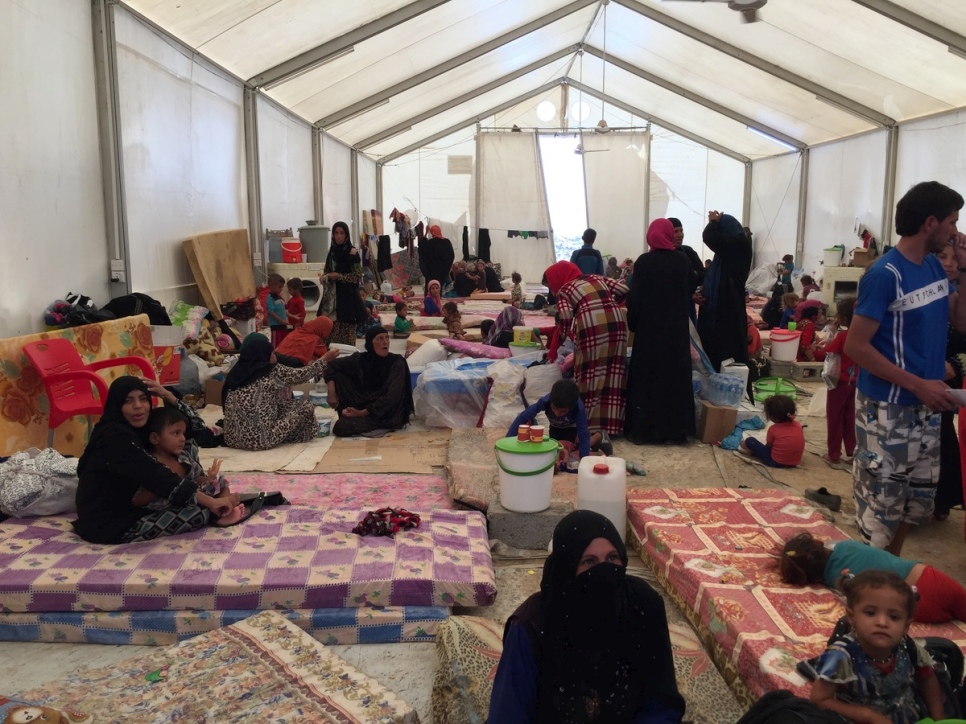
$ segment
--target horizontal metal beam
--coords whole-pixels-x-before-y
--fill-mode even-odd
[[[296,74],[330,57],[343,53],[355,45],[371,38],[387,30],[448,2],[448,0],[417,0],[355,29],[337,38],[306,51],[251,78],[248,82],[257,87],[278,83],[288,77]]]
[[[362,150],[376,144],[421,122],[471,100],[565,57],[575,53],[579,49],[579,45],[572,45],[493,81],[461,95],[433,108],[409,118],[354,145],[356,149]]]
[[[694,142],[712,149],[720,153],[743,163],[749,163],[751,159],[735,151],[700,136],[622,101],[599,91],[582,83],[568,79],[567,83],[573,88],[587,94],[634,115],[647,120]]]
[[[861,5],[957,51],[961,55],[966,56],[966,37],[952,31],[907,9],[887,0],[852,0],[857,4]]]
[[[779,66],[738,47],[724,42],[720,38],[697,29],[659,11],[634,0],[613,0],[617,3],[645,17],[771,75],[807,91],[843,109],[876,125],[885,127],[894,125],[896,121],[892,118],[839,93]]]
[[[418,85],[480,57],[595,3],[600,0],[577,0],[567,5],[461,54],[434,67],[412,76],[406,80],[369,96],[332,114],[316,121],[315,125],[328,129],[347,119],[365,111],[369,108],[410,90]]]
[[[442,138],[457,132],[482,120],[510,108],[535,96],[553,89],[562,83],[564,79],[557,79],[541,86],[481,113],[476,114],[461,121],[442,131],[433,134],[381,158],[378,162],[384,165],[394,160]]]
[[[746,126],[752,127],[800,150],[806,148],[807,144],[759,121],[732,110],[723,105],[711,100],[614,56],[605,56],[602,51],[592,46],[585,46],[584,50],[589,54],[599,58],[629,73],[740,123]]]

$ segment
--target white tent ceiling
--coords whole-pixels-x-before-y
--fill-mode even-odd
[[[259,88],[288,109],[376,159],[392,157],[533,99],[539,100],[557,85],[568,84],[572,101],[579,88],[633,114],[730,152],[733,157],[756,159],[788,150],[747,130],[750,126],[799,148],[966,106],[966,3],[961,0],[771,0],[758,12],[759,22],[744,24],[727,3],[674,0],[275,0],[126,0],[125,4],[237,76]]]

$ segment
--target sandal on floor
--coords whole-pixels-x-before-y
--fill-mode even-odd
[[[805,490],[804,494],[805,498],[812,501],[820,504],[828,508],[834,512],[838,512],[841,508],[841,497],[837,495],[829,493],[825,487],[820,487],[818,490],[809,488]]]

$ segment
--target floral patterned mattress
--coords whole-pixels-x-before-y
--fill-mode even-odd
[[[641,555],[701,635],[739,701],[748,706],[767,691],[784,688],[807,698],[809,686],[795,670],[796,664],[821,652],[837,620],[845,613],[841,596],[822,586],[794,587],[782,583],[777,566],[777,554],[785,540],[804,529],[824,540],[843,540],[848,538],[802,498],[782,490],[708,488],[704,489],[632,489],[628,491],[628,522]],[[943,636],[966,650],[966,624],[960,622],[938,625],[913,624],[912,636]]]
[[[54,643],[89,643],[119,645],[170,645],[238,622],[259,613],[255,610],[202,611],[167,611],[28,613],[0,613],[0,641],[36,641]],[[433,641],[439,625],[450,616],[450,608],[443,606],[424,607],[416,606],[396,607],[367,606],[363,607],[286,610],[281,608],[275,611],[325,645]]]
[[[439,509],[424,514],[419,528],[398,533],[395,538],[358,536],[350,531],[364,515],[364,509],[323,510],[302,505],[265,509],[242,525],[225,528],[210,527],[183,535],[146,542],[110,546],[85,543],[75,535],[66,516],[8,520],[0,525],[0,612],[132,611],[351,608],[369,606],[455,606],[490,605],[497,592],[483,514]]]
[[[21,694],[25,700],[75,709],[93,717],[94,721],[202,721],[244,723],[251,722],[333,722],[383,724],[415,724],[420,720],[412,707],[397,695],[352,666],[273,611],[265,611],[237,623],[166,649],[161,649],[107,666],[83,671]]]

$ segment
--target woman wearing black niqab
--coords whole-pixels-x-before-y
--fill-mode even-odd
[[[686,706],[677,689],[666,617],[662,598],[644,581],[626,576],[627,551],[612,522],[596,512],[580,510],[565,516],[553,533],[553,551],[545,563],[540,591],[526,600],[508,620],[504,634],[504,650],[495,678],[489,713],[490,723],[515,721],[619,724],[625,722],[680,722]]]

